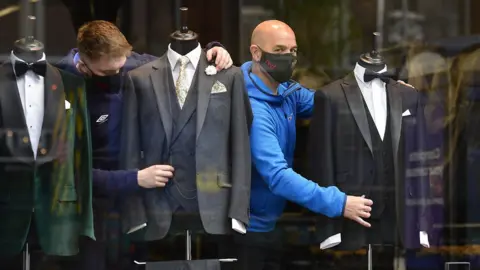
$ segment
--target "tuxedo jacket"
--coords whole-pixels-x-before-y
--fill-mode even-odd
[[[20,253],[26,241],[30,229],[37,230],[38,239],[43,252],[50,255],[67,256],[75,255],[78,251],[78,237],[83,235],[94,239],[93,225],[91,183],[91,145],[83,79],[61,71],[48,64],[44,80],[45,90],[45,105],[43,123],[36,160],[32,151],[28,132],[14,72],[10,63],[5,63],[0,68],[0,218],[0,256]],[[37,228],[29,228],[33,218]]]
[[[198,90],[196,105],[196,147],[195,152],[197,196],[200,215],[205,231],[211,234],[225,234],[231,231],[231,217],[248,225],[249,217],[251,167],[251,158],[249,140],[249,127],[251,120],[251,108],[244,86],[243,76],[239,68],[235,67],[220,71],[211,76],[206,75],[205,70],[208,64],[203,51],[197,68]],[[171,68],[166,54],[159,59],[130,72],[125,93],[124,119],[122,137],[124,147],[121,156],[124,169],[137,168],[141,169],[156,164],[169,164],[168,153],[172,139],[173,120],[171,116],[168,91],[174,86],[171,77]],[[147,222],[145,240],[155,240],[163,238],[169,231],[172,215],[165,193],[160,189],[143,191],[131,197],[126,198],[122,213],[123,229],[126,231]],[[219,93],[211,93],[217,81],[225,86],[226,91]]]
[[[360,196],[364,195],[368,198],[375,188],[372,182],[374,165],[372,141],[366,112],[361,91],[352,72],[346,77],[326,86],[315,93],[314,110],[310,125],[309,146],[309,178],[322,186],[336,186],[348,195]],[[403,126],[408,119],[423,121],[423,113],[416,90],[390,80],[386,85],[390,122],[390,130],[393,154],[395,191],[395,206],[384,207],[395,207],[396,220],[383,222],[393,230],[397,227],[398,236],[403,240],[405,220],[405,203],[412,198],[412,187],[406,186],[405,178],[404,145],[404,133]],[[349,249],[357,249],[368,244],[366,231],[362,226],[344,218],[330,219],[323,217],[319,217],[317,232],[320,242],[336,234],[342,233],[342,244]],[[427,231],[426,208],[423,206],[418,218],[413,225],[420,231]],[[418,140],[419,144],[423,144],[424,135],[419,132],[415,135],[408,138]],[[381,207],[374,202],[373,207]],[[401,116],[408,111],[410,115]],[[345,235],[356,236],[346,238]],[[370,230],[380,230],[373,228]]]

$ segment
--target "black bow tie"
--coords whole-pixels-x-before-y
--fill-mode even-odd
[[[369,82],[373,80],[374,79],[379,79],[385,83],[386,83],[389,81],[390,77],[387,73],[388,72],[380,73],[376,73],[372,71],[367,69],[368,70],[365,70],[364,78],[364,82]]]
[[[24,75],[28,70],[30,70],[34,72],[38,75],[45,77],[46,71],[46,61],[39,61],[35,63],[31,64],[28,64],[24,62],[19,61],[15,61],[14,69],[17,77]]]

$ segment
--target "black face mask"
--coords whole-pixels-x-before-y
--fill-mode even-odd
[[[108,76],[104,76],[92,75],[90,78],[92,89],[97,90],[101,90],[109,92],[116,92],[120,91],[122,80],[121,73],[116,74]]]
[[[261,66],[276,82],[281,83],[289,81],[291,79],[296,62],[296,57],[293,53],[277,54],[269,53],[264,51],[260,49],[262,51],[262,55],[259,63]]]

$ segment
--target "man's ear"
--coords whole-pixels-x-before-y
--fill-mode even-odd
[[[250,47],[250,51],[252,56],[252,60],[255,62],[259,62],[261,58],[261,51],[257,45],[251,45]]]

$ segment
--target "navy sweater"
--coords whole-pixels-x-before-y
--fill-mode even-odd
[[[97,89],[92,85],[87,85],[87,104],[90,116],[92,138],[93,162],[93,192],[95,197],[104,197],[120,195],[138,190],[137,174],[137,170],[118,170],[118,157],[120,149],[121,120],[122,114],[122,94],[121,89]],[[124,74],[133,69],[156,59],[154,56],[143,54],[143,55],[133,52],[127,60],[125,65],[121,71]],[[59,68],[75,74],[80,75],[75,66],[75,56],[78,51],[74,49],[56,65]]]
[[[98,87],[91,85],[87,85],[87,104],[90,116],[91,125],[93,156],[93,193],[94,197],[113,197],[130,193],[140,189],[137,179],[137,170],[118,170],[118,165],[120,146],[121,123],[122,111],[122,93],[121,89],[98,89]],[[151,55],[132,52],[121,71],[124,76],[129,71],[158,58]],[[73,48],[68,55],[55,65],[61,69],[77,75],[81,75],[75,67],[75,56],[79,50]],[[208,49],[218,46],[224,47],[219,42],[211,42],[205,47]]]

